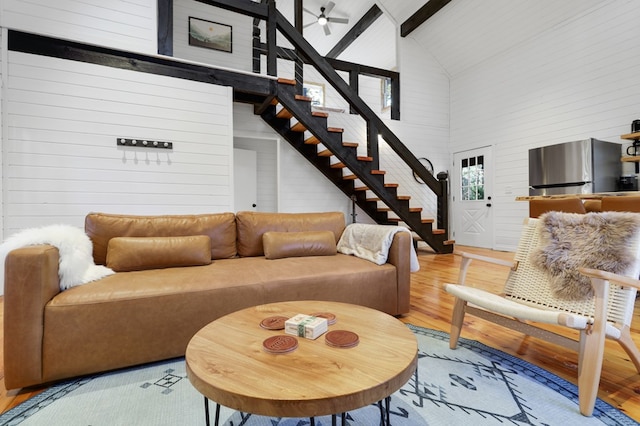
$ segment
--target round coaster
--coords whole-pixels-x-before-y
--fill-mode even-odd
[[[279,354],[287,353],[295,350],[298,346],[298,342],[296,338],[292,336],[286,335],[278,335],[267,338],[263,342],[263,346],[264,350],[270,353]]]
[[[287,317],[281,316],[274,316],[263,319],[260,323],[260,327],[270,330],[280,330],[285,328],[285,322],[287,319]]]
[[[329,312],[318,312],[311,314],[313,316],[327,319],[327,325],[331,325],[335,324],[337,320],[335,315]]]
[[[334,330],[326,333],[325,338],[325,342],[330,346],[342,348],[350,348],[358,345],[359,341],[359,336],[355,333],[350,331],[342,330]]]

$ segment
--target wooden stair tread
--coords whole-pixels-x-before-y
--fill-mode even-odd
[[[307,130],[305,126],[302,123],[298,122],[292,126],[291,129],[292,131],[299,132],[303,132]]]
[[[330,115],[328,113],[324,112],[317,111],[313,111],[312,114],[312,116],[317,117],[326,118]]]
[[[445,245],[453,245],[455,244],[455,240],[447,240],[442,243]]]
[[[328,132],[335,133],[343,133],[344,131],[344,129],[342,128],[332,127],[328,127],[327,130]]]
[[[296,83],[295,79],[279,78],[277,80],[278,83],[283,84],[291,85],[295,86],[296,84]]]
[[[381,201],[380,198],[368,198],[364,201],[371,202],[376,202]]]
[[[384,184],[384,187],[391,188],[395,188],[399,187],[399,184],[395,183],[388,183]]]
[[[373,158],[368,156],[357,156],[357,159],[358,161],[371,162],[373,161]]]
[[[282,109],[276,113],[276,117],[281,118],[290,119],[294,116],[293,115],[290,111],[284,108]]]
[[[316,136],[312,135],[304,141],[305,144],[309,144],[316,145],[320,143],[320,141]]]
[[[348,174],[350,175],[345,175],[343,176],[343,180],[354,180],[358,179],[356,175],[354,174]]]
[[[366,186],[361,186],[363,187],[358,187],[354,188],[354,191],[366,191],[370,189]]]
[[[333,155],[333,154],[330,150],[326,149],[325,150],[318,152],[318,154],[317,155],[321,157],[329,157]]]
[[[398,195],[397,198],[399,200],[410,200],[411,198],[411,196],[405,195]]]
[[[430,223],[434,223],[435,221],[435,220],[431,218],[426,218],[428,219],[423,219],[422,218],[421,223],[425,224]]]
[[[373,170],[372,169],[371,174],[376,175],[385,175],[386,173],[386,171],[380,170]]]
[[[359,144],[354,142],[343,142],[343,146],[345,147],[349,147],[356,148],[360,145]]]
[[[420,207],[410,207],[409,210],[411,212],[422,212],[423,209]]]
[[[299,95],[295,95],[295,100],[300,101],[307,102],[311,102],[312,100],[313,99],[307,96]]]
[[[330,165],[330,167],[336,169],[344,168],[346,167],[343,162],[338,162]]]

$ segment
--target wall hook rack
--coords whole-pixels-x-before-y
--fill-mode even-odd
[[[143,139],[117,138],[116,142],[118,146],[138,147],[145,148],[171,149],[173,149],[173,142],[158,141]]]

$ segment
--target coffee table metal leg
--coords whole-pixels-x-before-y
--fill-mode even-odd
[[[208,400],[206,396],[204,398],[205,417],[205,422],[206,426],[210,426],[210,420],[209,411]]]
[[[389,426],[391,425],[390,420],[390,408],[391,396],[389,396],[385,398],[386,417],[386,425]]]
[[[310,419],[310,426],[315,426],[315,419],[316,418],[312,417]]]

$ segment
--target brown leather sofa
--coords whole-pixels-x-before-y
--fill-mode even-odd
[[[404,232],[395,235],[386,264],[380,266],[357,257],[340,254],[327,241],[327,231],[332,231],[335,244],[345,227],[344,214],[335,212],[298,214],[241,212],[182,216],[130,216],[92,213],[86,216],[85,230],[93,242],[94,261],[117,270],[116,274],[60,292],[58,273],[59,251],[50,245],[30,246],[10,251],[5,262],[4,330],[5,388],[11,389],[52,382],[67,378],[182,356],[191,337],[206,324],[224,315],[249,306],[288,300],[330,300],[364,305],[395,316],[409,312],[411,234]],[[263,235],[268,232],[270,247],[263,246]],[[299,232],[298,238],[292,240],[290,232]]]

